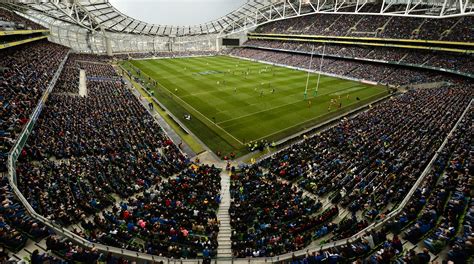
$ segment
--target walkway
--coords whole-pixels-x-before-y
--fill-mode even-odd
[[[87,90],[86,79],[86,75],[84,70],[80,70],[79,83],[79,95],[83,97],[87,96]]]
[[[228,211],[230,206],[231,201],[230,192],[230,172],[224,170],[221,174],[221,203],[218,212],[218,219],[220,223],[219,232],[217,239],[219,244],[217,258],[228,258],[232,257],[231,240],[231,234],[232,232],[230,222],[230,216]]]

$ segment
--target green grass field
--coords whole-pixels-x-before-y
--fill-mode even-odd
[[[147,80],[151,79],[156,81],[157,85],[148,85],[153,92],[155,97],[211,149],[216,152],[229,153],[233,151],[239,155],[246,153],[245,145],[250,141],[265,139],[272,141],[276,141],[362,105],[388,94],[385,88],[321,75],[320,84],[316,97],[314,93],[318,76],[314,74],[310,75],[306,101],[304,95],[307,79],[307,72],[224,56],[147,60],[136,60],[122,63],[123,67],[138,76],[136,69],[140,69],[140,78]],[[191,121],[184,118],[185,114],[191,114]],[[331,100],[338,101],[331,106]]]

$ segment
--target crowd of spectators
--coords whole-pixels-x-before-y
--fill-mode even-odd
[[[473,94],[467,85],[454,88],[445,88],[434,91],[411,91],[379,105],[353,119],[344,121],[322,134],[315,136],[276,155],[261,164],[270,168],[269,172],[291,180],[297,180],[303,174],[304,178],[298,180],[299,185],[305,189],[318,195],[323,195],[339,189],[340,204],[346,206],[353,212],[360,210],[368,211],[368,207],[376,208],[380,212],[391,203],[395,204],[403,197],[433,153],[456,119],[469,102]],[[396,186],[391,184],[398,179],[404,179]],[[414,114],[413,109],[419,109],[423,114]],[[364,138],[378,138],[379,140],[364,140]],[[370,157],[371,150],[377,156]]]
[[[217,235],[219,230],[217,217],[216,213],[220,202],[220,170],[212,166],[203,165],[201,166],[194,165],[184,170],[175,177],[157,181],[153,187],[147,189],[140,195],[102,212],[103,217],[95,216],[92,221],[82,220],[81,225],[88,234],[86,238],[91,241],[130,249],[150,254],[174,258],[194,258],[201,257],[206,258],[215,257],[217,253]],[[136,243],[137,239],[143,240],[145,243]]]
[[[18,15],[12,11],[1,8],[0,9],[0,30],[13,30],[18,29],[16,30],[28,29],[37,30],[46,29],[40,25],[22,17],[22,16]]]
[[[155,55],[157,57],[180,57],[199,56],[210,56],[215,55],[218,53],[215,51],[211,51],[213,50],[207,51],[201,51],[198,50],[194,51],[182,51],[162,52],[156,52]]]
[[[383,27],[387,22],[387,18],[383,16],[375,15],[364,15],[359,19],[355,25],[353,25],[353,30],[350,31],[349,35],[356,37],[374,37],[378,36]],[[380,5],[373,5],[372,9],[369,11],[377,13],[380,11],[381,7]],[[392,5],[392,11],[397,11],[405,7],[402,5]]]
[[[30,115],[56,72],[60,63],[66,56],[68,49],[62,46],[50,43],[45,40],[0,50],[0,93],[1,105],[0,116],[2,121],[0,124],[0,136],[2,140],[0,144],[0,171],[6,171],[5,167],[7,155],[16,140],[24,125],[28,122]]]
[[[115,70],[111,64],[104,63],[90,62],[85,62],[79,61],[78,64],[80,69],[84,70],[86,73],[88,79],[96,79],[101,80],[105,78],[108,79],[119,79],[120,77],[116,74]],[[94,84],[96,83],[91,83]]]
[[[466,73],[473,74],[474,76],[474,55],[470,54],[434,54],[425,64],[425,65],[442,68],[455,70]]]
[[[76,61],[97,62],[101,62],[105,63],[109,62],[113,60],[119,60],[140,59],[156,57],[178,57],[201,56],[212,56],[218,53],[215,51],[160,51],[158,52],[141,52],[119,53],[115,54],[112,56],[103,55],[81,54],[75,54],[71,57]]]
[[[87,97],[54,93],[50,96],[41,116],[38,120],[34,131],[27,142],[20,158],[23,162],[18,165],[18,176],[19,186],[33,207],[47,217],[68,224],[78,221],[83,214],[91,214],[110,204],[112,200],[108,194],[116,193],[122,197],[127,197],[151,184],[158,178],[162,176],[166,177],[180,171],[185,165],[186,159],[164,133],[131,92],[121,81],[108,79],[118,78],[116,74],[110,71],[111,66],[94,63],[86,67],[86,76],[88,69],[92,69],[93,74],[100,74],[105,80],[87,81]],[[69,85],[76,85],[75,80],[70,80]]]
[[[261,40],[253,39],[246,42],[244,46],[251,47],[269,49],[280,49],[290,51],[304,52],[309,54],[312,52],[320,56],[322,55],[330,57],[357,58],[382,61],[406,63],[428,66],[459,71],[465,73],[474,74],[474,64],[473,55],[441,52],[434,52],[422,51],[414,49],[409,49],[385,47],[357,46],[352,45],[324,44],[326,45],[304,42],[283,41],[275,40]]]
[[[70,54],[64,66],[60,76],[58,79],[54,88],[55,93],[69,93],[78,94],[79,90],[79,67],[77,63],[71,56],[73,54]]]
[[[446,247],[450,247],[446,255],[441,257],[439,262],[446,263],[467,263],[472,259],[473,241],[472,228],[474,208],[472,204],[473,187],[472,170],[472,147],[469,143],[472,136],[472,120],[474,113],[472,106],[467,112],[458,127],[451,136],[437,158],[432,168],[415,191],[409,202],[399,215],[385,224],[377,231],[364,234],[360,240],[326,250],[310,253],[305,258],[293,258],[292,263],[325,263],[325,261],[337,260],[342,262],[355,261],[354,263],[430,263],[432,254],[437,254]],[[412,247],[404,247],[405,242],[400,236],[408,236],[414,243],[423,238],[425,247],[417,248],[416,252]],[[388,238],[391,232],[393,238]]]
[[[464,16],[459,19],[456,23],[454,27],[450,28],[448,32],[446,37],[443,37],[443,40],[457,41],[462,42],[471,42],[473,41],[474,29],[474,16],[470,15],[472,16]]]
[[[17,170],[19,188],[36,211],[44,216],[65,226],[80,222],[85,231],[82,235],[91,240],[109,245],[132,249],[152,254],[179,258],[212,257],[216,256],[218,225],[216,214],[220,199],[220,183],[219,170],[213,167],[192,165],[160,128],[152,117],[117,75],[112,66],[103,62],[101,58],[93,62],[93,57],[73,55],[69,60],[58,84],[60,89],[51,94],[21,155]],[[74,94],[77,90],[79,69],[83,69],[87,77],[87,96],[81,97]],[[129,201],[116,206],[117,198]],[[89,215],[95,215],[92,221],[83,221]],[[139,192],[145,192],[140,197],[129,198]],[[137,241],[146,241],[138,246]]]
[[[8,183],[6,177],[2,177],[0,180],[0,234],[0,244],[12,251],[16,252],[24,246],[28,238],[38,241],[49,235],[49,230],[28,216],[20,202],[16,198]]]
[[[74,244],[66,239],[55,235],[51,235],[45,240],[46,244],[45,253],[41,247],[41,251],[37,249],[33,250],[30,256],[30,262],[33,264],[47,264],[45,263],[54,264],[81,263],[105,263],[110,264],[117,263],[124,264],[133,263],[135,262],[119,257],[115,257],[111,254],[105,254],[101,253],[94,247],[90,249],[87,249]]]
[[[327,197],[350,212],[353,216],[338,223],[317,222],[320,227],[313,231],[319,237],[331,232],[334,239],[342,239],[350,236],[367,226],[368,222],[383,218],[393,207],[401,202],[422,172],[439,146],[469,103],[474,93],[468,84],[458,84],[452,87],[429,90],[412,90],[375,106],[351,119],[344,120],[328,130],[300,142],[264,160],[234,176],[231,188],[234,200],[230,211],[237,234],[233,235],[233,247],[235,256],[272,256],[272,252],[277,248],[276,254],[293,251],[310,242],[312,237],[298,229],[299,225],[303,225],[302,231],[317,227],[311,226],[312,218],[298,215],[297,219],[305,219],[301,222],[287,222],[281,219],[298,212],[297,205],[305,200],[300,197],[295,197],[298,193],[293,184],[288,185],[289,190],[281,191],[278,185],[278,178],[282,178],[319,197]],[[449,177],[433,190],[431,199],[425,198],[426,209],[419,208],[409,209],[408,212],[420,212],[419,223],[413,224],[417,228],[422,227],[423,218],[437,223],[432,211],[436,209],[439,215],[444,211],[438,208],[448,196],[445,190],[449,185],[454,190],[444,214],[446,219],[459,219],[461,210],[466,203],[464,192],[469,192],[467,172],[464,168],[458,168],[464,175]],[[417,242],[421,237],[407,230],[403,237],[410,241]],[[460,130],[459,135],[470,136],[466,131]],[[358,220],[355,216],[361,211],[363,219]],[[365,253],[374,246],[367,247],[363,246]],[[466,137],[459,137],[461,142],[468,141]],[[275,221],[284,225],[274,226]],[[394,225],[386,225],[392,230]],[[283,233],[282,240],[270,238],[280,238]],[[384,241],[385,237],[381,237],[379,241]],[[294,228],[300,231],[294,233]]]
[[[472,166],[472,147],[470,144],[473,134],[472,127],[472,120],[474,116],[474,112],[471,108],[455,132],[449,140],[444,150],[440,155],[432,175],[434,179],[441,178],[434,191],[430,192],[430,186],[424,189],[420,196],[419,202],[424,208],[416,212],[422,217],[418,217],[415,223],[410,225],[405,233],[408,238],[417,241],[424,238],[424,243],[429,250],[435,254],[439,253],[442,249],[448,245],[452,247],[450,254],[448,254],[448,259],[458,263],[466,263],[469,254],[473,249],[472,229],[474,208],[472,202],[473,191]],[[432,223],[427,217],[430,213],[433,220],[438,219]],[[464,216],[464,223],[461,221]]]
[[[385,26],[379,37],[385,38],[396,39],[413,39],[415,35],[415,31],[417,31],[422,26],[426,19],[417,17],[387,17],[388,22]],[[437,30],[441,30],[438,27]]]
[[[19,188],[36,211],[48,218],[65,226],[79,223],[82,229],[73,231],[91,241],[166,257],[208,259],[217,256],[219,224],[216,213],[220,202],[220,170],[212,166],[191,164],[165,134],[108,63],[114,57],[73,54],[69,59],[21,155],[17,169]],[[382,218],[403,199],[473,96],[472,85],[466,80],[454,79],[453,86],[430,90],[410,90],[350,119],[345,119],[330,129],[306,139],[254,165],[231,173],[231,204],[232,248],[234,257],[269,257],[305,248],[314,240],[330,235],[332,240],[348,238],[374,221]],[[389,263],[403,252],[400,237],[414,243],[423,241],[427,249],[419,253],[408,252],[404,258],[408,263],[426,263],[429,258],[428,250],[434,253],[449,245],[447,260],[465,264],[473,247],[472,166],[471,162],[472,110],[438,158],[435,167],[418,188],[409,204],[394,221],[350,244],[315,253],[297,262],[335,262],[369,257],[370,263]],[[2,94],[1,161],[5,164],[6,155],[67,52],[67,48],[43,41],[0,51],[2,56],[0,82]],[[16,251],[24,246],[28,238],[36,241],[47,237],[46,247],[68,261],[91,263],[98,261],[123,262],[110,256],[101,255],[95,249],[87,250],[51,235],[49,230],[32,219],[15,199],[6,179],[0,180],[0,242],[10,250]],[[422,71],[325,57],[322,70],[326,72],[355,78],[401,84],[450,79],[445,76]],[[337,45],[319,46],[314,49],[341,56],[363,57],[396,61],[404,59],[416,61],[418,57],[407,56],[396,49],[370,49]],[[449,37],[451,30],[437,31],[458,22],[457,18],[435,22],[425,19],[414,19],[409,25],[420,24],[409,33],[411,25],[397,33],[384,31],[387,36],[433,38]],[[231,52],[235,55],[304,68],[309,67],[309,56],[244,48]],[[327,34],[345,34],[369,27],[365,17],[322,15],[335,18],[324,29]],[[422,58],[430,65],[473,72],[471,57],[427,55]],[[285,19],[272,25],[279,30],[286,27],[290,33],[323,26],[300,17],[289,25]],[[249,44],[264,44],[272,48],[311,51],[313,45],[301,43],[258,41]],[[215,54],[207,52],[131,53],[132,58],[155,56],[171,57]],[[84,97],[77,97],[80,68],[86,72],[88,94]],[[34,250],[31,257],[33,263],[62,261]],[[342,209],[352,214],[338,222],[331,222]],[[404,26],[395,17],[385,23],[392,29]],[[324,205],[317,197],[328,196],[333,204]],[[319,65],[322,59],[315,57],[312,64]],[[394,234],[392,239],[387,238],[388,231]],[[470,19],[462,17],[459,25]],[[375,24],[368,31],[379,29]],[[366,6],[370,11],[378,6]]]
[[[256,29],[257,33],[301,34],[333,36],[374,37],[401,39],[415,39],[438,40],[461,41],[472,41],[473,31],[473,16],[468,16],[438,19],[436,18],[425,18],[397,16],[363,15],[367,12],[380,13],[381,4],[367,4],[356,14],[326,14],[322,13],[277,21],[266,24]],[[406,5],[394,5],[390,7],[390,11],[398,11],[406,8]],[[347,12],[354,11],[355,6],[347,8]],[[339,10],[340,13],[345,10]]]
[[[297,34],[329,35],[345,36],[361,17],[362,16],[357,15],[324,14],[322,13],[319,14],[306,16],[283,20],[279,20],[272,23],[266,24],[256,29],[256,32],[261,33]],[[380,5],[372,5],[368,4],[359,11],[366,12],[370,10],[375,10],[378,6],[380,9]],[[355,6],[338,9],[341,13],[345,11],[350,12],[355,10]]]
[[[375,63],[331,57],[325,57],[321,65],[321,61],[320,57],[313,56],[312,66],[311,70],[319,70],[320,65],[323,73],[333,74],[353,78],[394,85],[410,85],[429,82],[441,82],[454,80],[459,78],[454,77],[434,71],[417,68],[409,68],[387,64]],[[241,48],[233,51],[231,54],[238,57],[243,57],[278,64],[307,69],[310,67],[311,56],[286,52],[266,50],[262,50],[251,48]],[[472,61],[462,59],[467,65],[471,65]]]
[[[105,55],[86,54],[80,53],[73,53],[69,55],[69,57],[71,60],[72,61],[82,61],[96,62],[101,62],[106,63],[111,61],[112,59],[112,57]]]
[[[19,187],[35,210],[48,218],[65,226],[80,222],[86,232],[81,234],[91,240],[158,255],[177,258],[214,257],[217,253],[218,222],[216,214],[220,201],[220,171],[214,167],[192,165],[161,129],[108,63],[113,57],[82,54],[71,54],[26,145],[21,154],[17,168]],[[67,52],[67,48],[44,41],[40,41],[0,51],[2,56],[0,81],[2,93],[2,149],[2,161],[6,160],[7,154]],[[29,217],[19,203],[15,201],[6,179],[2,179],[0,198],[1,202],[0,227],[1,244],[11,250],[17,251],[24,246],[28,238],[39,240],[49,235],[50,231]],[[47,242],[48,248],[60,254],[63,259],[91,263],[96,261],[99,256],[94,250],[88,251],[54,237],[49,237]],[[49,255],[34,251],[31,257],[34,263],[60,263],[61,261]],[[78,96],[80,70],[84,70],[87,77],[87,97]],[[205,52],[192,53],[182,52],[162,54],[176,56],[180,55],[209,54]],[[116,199],[128,199],[140,191],[142,195],[117,205]],[[83,221],[87,215],[95,215],[94,221]],[[136,241],[146,241],[138,246]],[[110,207],[115,210],[105,210]]]
[[[322,212],[322,202],[304,196],[302,191],[297,189],[290,184],[281,182],[273,175],[264,176],[262,171],[256,166],[242,168],[243,172],[234,172],[231,178],[231,196],[233,200],[229,212],[231,217],[232,235],[232,249],[235,257],[270,257],[301,249],[309,244],[312,239],[312,232],[323,223],[332,219],[338,214],[338,207],[332,207]]]
[[[445,19],[429,19],[425,20],[423,24],[418,31],[415,31],[414,38],[418,39],[422,39],[437,40],[443,39],[444,36],[448,35],[449,31],[459,20],[459,18],[449,18]]]
[[[142,52],[140,53],[129,53],[129,57],[132,58],[136,59],[143,58],[148,58],[156,56],[154,52]]]

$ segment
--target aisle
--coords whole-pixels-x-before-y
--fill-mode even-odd
[[[230,193],[230,172],[223,170],[221,174],[221,203],[218,212],[218,219],[220,222],[219,233],[217,239],[219,244],[217,258],[227,258],[232,257],[231,240],[231,233],[230,218],[228,210],[229,210],[231,200]]]
[[[82,98],[83,97],[87,96],[87,88],[86,79],[86,75],[84,70],[80,70],[79,83],[79,94]]]

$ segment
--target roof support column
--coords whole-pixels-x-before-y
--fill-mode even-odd
[[[108,56],[113,56],[113,51],[110,39],[109,38],[109,37],[104,34],[104,38],[105,42],[106,52]]]

